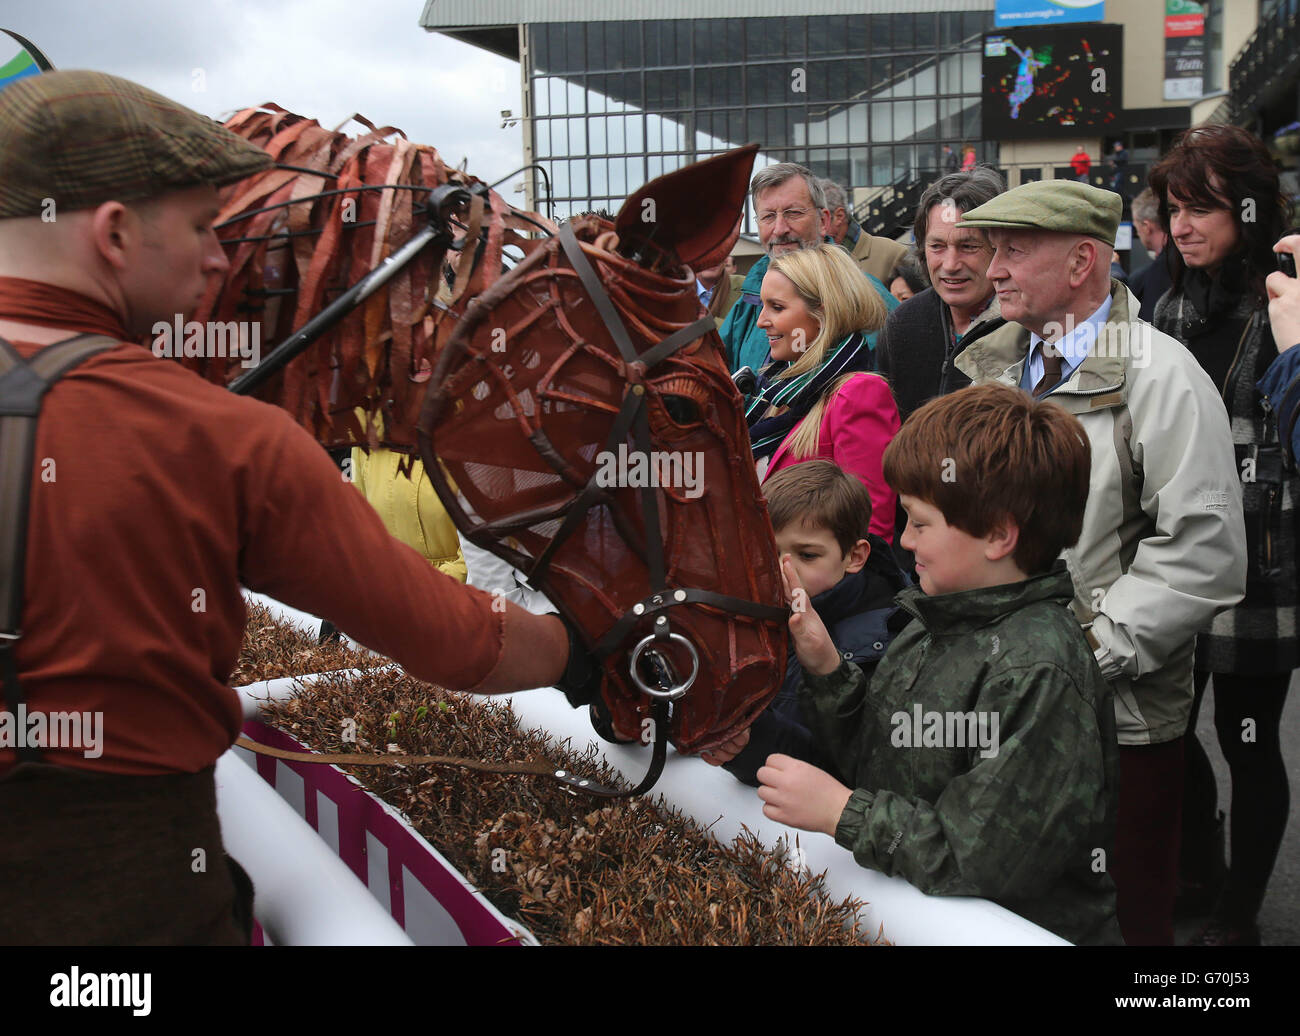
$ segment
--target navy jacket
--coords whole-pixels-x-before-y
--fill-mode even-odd
[[[847,574],[835,586],[811,599],[811,604],[825,624],[842,656],[860,665],[868,675],[883,656],[896,631],[911,618],[894,604],[894,597],[911,582],[895,562],[889,545],[881,538],[870,535],[871,555],[861,571]],[[795,652],[790,650],[784,684],[768,708],[752,723],[748,745],[724,767],[745,784],[758,786],[757,772],[771,753],[785,754],[810,763],[838,776],[830,757],[815,740],[800,711],[798,690],[803,674]]]
[[[1263,377],[1257,384],[1258,390],[1268,398],[1273,410],[1277,413],[1278,429],[1288,470],[1296,470],[1296,458],[1300,456],[1300,363],[1300,343],[1287,349],[1274,359]]]

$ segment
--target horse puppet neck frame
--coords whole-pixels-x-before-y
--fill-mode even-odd
[[[471,190],[447,183],[431,191],[427,203],[428,224],[397,251],[385,258],[380,266],[358,281],[323,310],[273,349],[258,365],[233,380],[228,387],[233,393],[249,395],[287,365],[384,285],[428,247],[433,246],[445,254],[453,239],[448,223],[452,213],[465,207],[472,199]],[[471,256],[474,243],[466,239],[465,247]]]

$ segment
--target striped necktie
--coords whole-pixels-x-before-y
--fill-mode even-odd
[[[1041,397],[1059,384],[1062,378],[1062,354],[1049,343],[1045,341],[1040,344],[1040,353],[1044,366],[1044,373],[1042,377],[1034,387],[1032,393],[1035,398]]]

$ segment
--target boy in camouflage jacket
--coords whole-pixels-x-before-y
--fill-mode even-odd
[[[1007,386],[985,385],[937,399],[915,413],[885,453],[885,474],[909,513],[903,546],[915,552],[920,587],[905,590],[897,600],[915,618],[894,640],[872,678],[839,656],[787,557],[781,562],[792,598],[791,634],[806,677],[800,689],[805,718],[851,786],[806,763],[774,754],[758,772],[765,816],[796,827],[830,834],[865,866],[901,876],[927,894],[984,896],[1075,943],[1119,943],[1114,886],[1108,872],[1116,806],[1118,754],[1111,692],[1069,607],[1075,589],[1058,554],[1078,539],[1089,484],[1090,446],[1075,417]]]

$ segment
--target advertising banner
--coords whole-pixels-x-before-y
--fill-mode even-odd
[[[1069,22],[1099,21],[1104,19],[1104,3],[1093,0],[996,0],[995,15],[995,26],[1000,27],[1055,24]]]
[[[1196,99],[1203,94],[1205,49],[1204,26],[1204,4],[1195,0],[1165,0],[1165,72],[1163,96],[1165,100]]]

